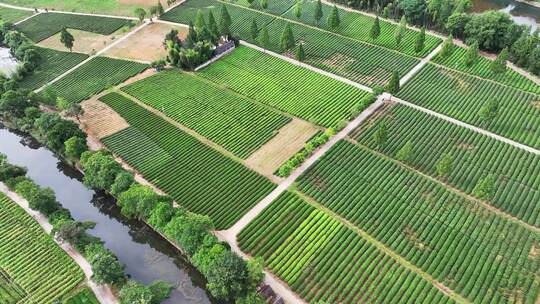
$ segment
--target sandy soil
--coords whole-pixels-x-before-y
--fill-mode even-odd
[[[308,122],[295,118],[291,122],[284,126],[279,131],[279,133],[254,153],[245,161],[245,165],[266,176],[272,176],[274,172],[278,169],[280,165],[286,161],[296,153],[302,149],[306,141],[310,139],[318,130],[315,126]]]
[[[84,114],[80,117],[81,125],[86,132],[99,139],[103,138],[129,127],[129,124],[118,114],[108,106],[100,101],[96,97],[80,103],[84,110]]]
[[[119,58],[123,58],[141,61],[145,61],[149,62],[164,58],[166,55],[166,51],[163,44],[165,34],[174,29],[178,30],[180,38],[183,39],[187,34],[187,29],[184,27],[160,23],[154,23],[149,25],[123,41],[106,52],[104,55]]]
[[[75,40],[74,43],[73,52],[85,53],[91,55],[101,50],[128,31],[128,28],[122,28],[110,35],[104,35],[73,29],[67,29],[73,35]],[[58,33],[38,43],[39,46],[65,51],[70,51],[60,42],[60,33]]]

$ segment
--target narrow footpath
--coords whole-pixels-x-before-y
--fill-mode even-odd
[[[99,285],[92,281],[91,278],[93,274],[90,264],[77,250],[68,243],[60,242],[53,238],[56,243],[76,262],[83,271],[87,279],[86,282],[101,304],[116,304],[120,303],[108,285]],[[15,202],[29,214],[43,229],[48,234],[50,234],[53,228],[46,217],[40,213],[29,208],[28,201],[19,196],[18,194],[10,190],[4,183],[0,182],[0,192],[2,192]]]

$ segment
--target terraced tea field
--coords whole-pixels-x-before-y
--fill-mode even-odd
[[[407,101],[490,131],[503,136],[536,148],[540,148],[540,117],[538,113],[538,104],[540,96],[535,94],[529,93],[493,82],[443,68],[428,64],[406,84],[397,96]],[[498,101],[498,110],[493,121],[487,123],[482,120],[479,113],[482,107],[493,100]]]
[[[295,40],[304,44],[306,56],[306,63],[368,86],[386,85],[394,71],[398,71],[400,75],[404,75],[418,63],[418,59],[381,47],[365,43],[358,40],[299,24],[291,24],[292,29]],[[232,19],[231,31],[242,39],[257,44],[251,37],[251,23],[254,18],[260,27],[267,24],[270,39],[268,49],[294,58],[294,52],[281,49],[279,39],[284,28],[289,22],[283,19],[279,19],[272,16],[238,6],[225,4]],[[188,0],[188,1],[166,13],[160,18],[168,21],[184,23],[194,22],[196,11],[201,10],[206,16],[211,9],[219,22],[219,9],[223,3],[215,0]]]
[[[497,303],[505,300],[509,297],[521,303],[534,303],[538,295],[540,283],[535,278],[540,270],[540,255],[529,255],[540,243],[540,233],[498,215],[466,199],[442,186],[366,149],[342,140],[336,145],[300,178],[297,186],[299,190],[345,219],[427,273],[446,286],[473,302]]]
[[[26,11],[13,9],[4,7],[0,7],[0,20],[4,21],[5,22],[14,23],[32,15],[32,11]]]
[[[81,62],[88,58],[88,55],[79,53],[68,52],[64,52],[46,48],[37,48],[41,57],[38,67],[29,75],[24,77],[24,79],[19,83],[19,87],[31,90],[37,89],[69,70]]]
[[[206,78],[220,85],[261,102],[270,106],[325,127],[335,126],[339,121],[350,118],[353,109],[368,93],[354,87],[276,58],[247,47],[239,47],[235,51],[197,73],[198,75]]]
[[[538,94],[540,93],[540,86],[533,81],[509,68],[507,69],[505,73],[499,74],[494,74],[490,69],[490,65],[492,61],[482,56],[479,57],[475,63],[470,66],[465,65],[464,60],[466,49],[454,45],[454,50],[448,58],[443,59],[439,56],[436,56],[433,60],[434,62],[469,74],[496,81],[500,83],[526,91]]]
[[[492,138],[402,105],[388,106],[378,114],[378,118],[360,126],[352,135],[359,143],[372,149],[380,151],[390,157],[395,157],[399,150],[409,141],[413,144],[413,158],[407,163],[426,174],[437,177],[435,169],[437,162],[449,151],[453,157],[453,169],[451,175],[444,181],[465,192],[471,194],[476,184],[490,174],[496,177],[496,190],[490,204],[532,225],[540,227],[540,207],[537,203],[540,199],[540,190],[538,182],[540,178],[540,156],[525,151]],[[373,134],[377,129],[378,123],[383,123],[387,126],[388,134],[388,141],[383,147],[379,147],[373,140]]]
[[[123,91],[162,112],[176,121],[192,129],[240,157],[245,158],[255,151],[274,136],[280,128],[291,121],[291,119],[266,108],[232,92],[217,86],[199,77],[175,70],[160,73],[122,88]]]
[[[399,263],[390,256],[376,247],[354,231],[320,210],[310,205],[299,196],[286,191],[268,207],[240,233],[238,240],[242,250],[256,256],[263,256],[268,267],[304,299],[310,303],[321,301],[328,303],[455,303],[452,299],[443,294],[427,280]]]
[[[7,304],[30,303],[53,303],[55,299],[59,299],[68,294],[84,280],[84,274],[74,261],[43,231],[37,222],[21,208],[2,193],[0,193],[0,246],[0,302]]]
[[[76,29],[84,31],[91,32],[103,35],[109,35],[125,26],[132,26],[133,21],[124,19],[94,16],[68,14],[62,13],[42,13],[17,25],[16,29],[24,33],[29,38],[35,42],[38,42],[56,34],[64,28],[72,29]]]
[[[144,177],[171,196],[181,205],[193,212],[208,215],[212,218],[217,229],[223,229],[229,227],[254,205],[276,187],[270,181],[206,145],[121,95],[113,92],[99,99],[115,110],[129,123],[130,127],[103,139],[106,146],[140,172]]]
[[[116,59],[105,57],[95,57],[50,86],[57,92],[59,96],[63,97],[73,102],[79,102],[84,100],[126,80],[138,74],[148,68],[148,65],[131,61]]]

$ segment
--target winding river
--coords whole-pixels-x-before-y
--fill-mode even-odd
[[[126,273],[136,280],[148,284],[155,280],[162,280],[175,285],[170,298],[165,303],[173,304],[212,303],[204,287],[205,281],[201,274],[197,272],[179,252],[158,234],[142,222],[134,220],[129,220],[122,216],[112,197],[86,188],[81,182],[82,176],[79,172],[58,159],[54,154],[27,135],[7,129],[0,124],[0,153],[7,155],[8,161],[14,164],[26,167],[28,171],[28,176],[41,186],[53,188],[58,200],[63,206],[71,211],[73,217],[79,221],[91,221],[96,223],[96,227],[88,232],[99,237],[105,242],[105,246],[114,252],[126,267]]]

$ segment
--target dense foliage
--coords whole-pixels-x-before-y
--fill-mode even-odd
[[[128,99],[116,93],[112,93],[99,99],[116,110],[131,126],[103,139],[104,144],[116,154],[138,170],[146,179],[174,198],[179,204],[193,212],[210,216],[218,229],[229,227],[262,198],[272,191],[275,185],[263,177],[248,169],[242,164],[225,156]]]
[[[402,303],[410,301],[416,303],[454,303],[429,282],[399,263],[352,230],[318,209],[308,204],[300,197],[289,192],[285,192],[268,207],[240,233],[238,240],[242,250],[257,256],[262,256],[267,262],[268,267],[304,299],[310,303],[364,303],[373,301],[383,303]]]
[[[481,183],[488,175],[496,176],[495,183],[494,196],[488,198],[480,197],[488,200],[491,204],[532,225],[540,227],[540,207],[537,203],[540,199],[540,189],[536,181],[540,178],[540,171],[530,169],[540,167],[540,157],[492,138],[432,116],[400,105],[385,108],[379,121],[384,121],[388,127],[388,140],[381,152],[390,157],[395,157],[409,143],[411,152],[405,163],[427,174],[434,176],[436,163],[448,152],[452,154],[454,167],[446,182],[467,193],[473,194],[477,184]],[[376,131],[376,127],[363,124],[353,132],[352,136],[362,144],[372,149],[379,148],[372,140],[372,134]]]
[[[258,149],[275,135],[280,128],[289,123],[291,119],[230,91],[196,76],[173,70],[162,72],[122,88],[123,91],[162,112],[176,121],[193,130],[240,157],[245,158]]]

